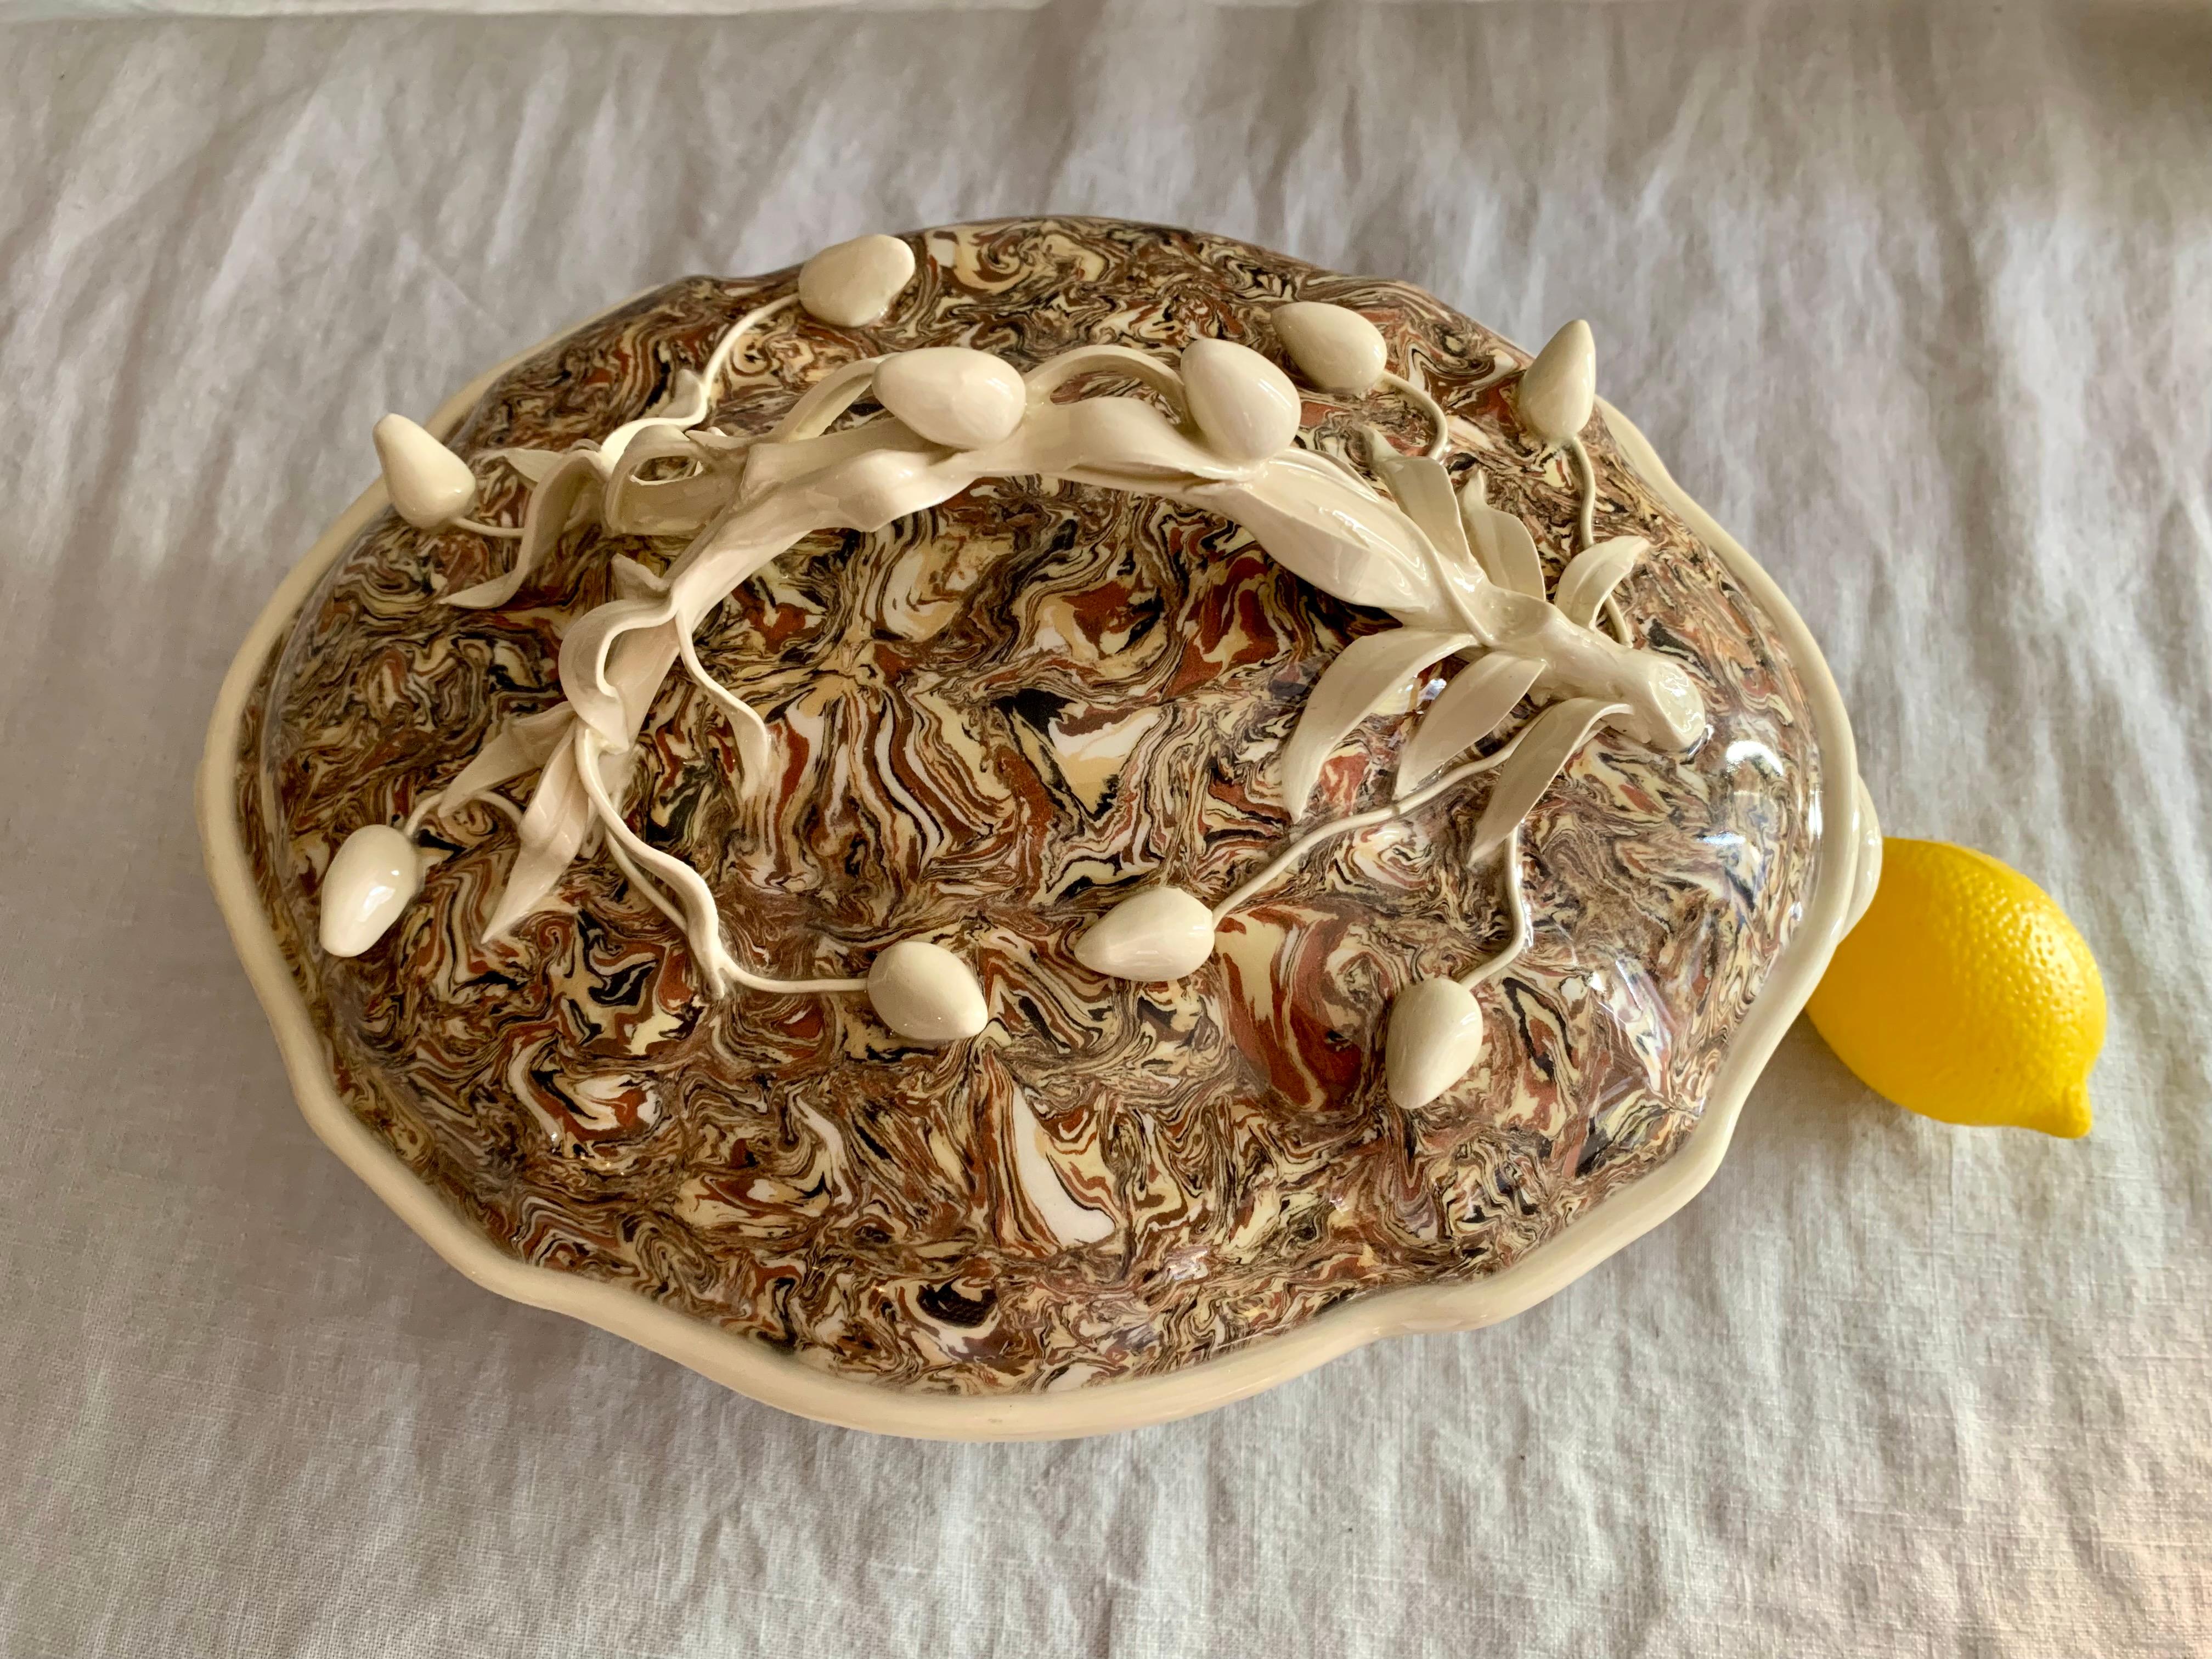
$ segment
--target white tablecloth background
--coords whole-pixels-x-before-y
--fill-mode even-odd
[[[1403,1655],[2185,1655],[2212,1645],[2212,15],[2179,9],[1729,9],[1645,5],[830,14],[644,22],[426,19],[24,26],[0,33],[0,432],[10,451],[0,556],[6,951],[0,953],[0,1650],[11,1656]],[[1410,276],[1527,343],[1578,313],[1596,326],[1602,386],[1795,597],[1832,656],[1888,828],[1992,849],[2061,896],[2102,957],[2113,1009],[2091,1139],[1949,1131],[1870,1098],[1801,1024],[1753,1098],[1723,1172],[1689,1211],[1548,1304],[1496,1331],[1390,1344],[1204,1420],[1080,1444],[973,1448],[881,1441],[778,1416],[584,1326],[495,1301],[439,1263],[309,1136],[203,883],[187,797],[205,714],[232,649],[280,574],[372,473],[368,426],[387,407],[422,414],[480,367],[627,292],[684,271],[769,270],[842,235],[1045,207],[1202,223],[1342,267]]]

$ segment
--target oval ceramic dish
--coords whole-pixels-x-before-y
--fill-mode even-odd
[[[519,365],[561,363],[561,384],[582,383],[602,362],[578,344],[592,324],[513,359],[450,398],[425,427],[380,429],[379,446],[416,538],[387,512],[394,494],[380,482],[325,532],[272,598],[228,671],[207,738],[197,797],[210,880],[257,994],[266,1009],[300,1103],[315,1133],[441,1256],[484,1287],[526,1304],[569,1314],[661,1353],[750,1397],[794,1413],[853,1428],[947,1439],[1079,1437],[1179,1418],[1245,1397],[1369,1341],[1413,1332],[1470,1329],[1510,1317],[1573,1280],[1686,1203],[1711,1177],[1727,1146],[1741,1103],[1868,896],[1874,817],[1857,780],[1851,732],[1837,690],[1813,638],[1774,582],[1677,486],[1635,426],[1589,391],[1588,331],[1533,359],[1435,309],[1408,336],[1395,329],[1390,295],[1218,240],[1093,221],[1006,222],[830,250],[798,276],[715,289],[709,296],[725,330],[696,336],[703,371],[680,368],[665,334],[652,336],[653,426],[626,407],[627,426],[586,447],[596,471],[580,487],[605,491],[589,557],[626,530],[664,551],[644,562],[621,554],[598,607],[576,599],[557,627],[563,702],[535,683],[525,706],[499,716],[474,691],[461,709],[477,736],[420,766],[405,757],[379,775],[381,806],[353,806],[302,828],[312,815],[273,783],[264,823],[248,823],[246,804],[285,761],[264,705],[313,679],[318,641],[346,614],[331,585],[373,544],[400,549],[394,568],[424,574],[416,585],[386,581],[414,665],[390,671],[421,701],[421,665],[475,615],[520,617],[534,630],[543,613],[531,596],[531,559],[583,557],[545,535],[470,519],[485,470],[506,463],[532,476],[507,498],[520,514],[559,476],[562,455],[500,449],[483,423],[496,416],[513,425],[550,379],[513,380]],[[1569,1205],[1540,1235],[1485,1259],[1473,1273],[1444,1245],[1374,1280],[1346,1281],[1346,1291],[1302,1292],[1225,1336],[1178,1335],[1167,1314],[1064,1330],[1045,1314],[1018,1327],[1012,1291],[1001,1310],[989,1275],[1026,1273],[1072,1303],[1127,1295],[1139,1201],[1129,1194],[1158,1174],[1106,1152],[1108,1128],[1085,1127],[1091,1107],[1055,1101],[1019,1027],[1022,986],[1039,975],[1112,1012],[1098,1029],[1125,1041],[1131,1018],[1192,1040],[1268,994],[1250,989],[1255,936],[1271,945],[1278,963],[1295,957],[1297,929],[1265,933],[1267,882],[1285,882],[1280,904],[1317,904],[1328,884],[1296,868],[1307,842],[1374,824],[1412,823],[1413,809],[1480,773],[1492,778],[1481,823],[1467,813],[1426,841],[1409,840],[1420,882],[1421,860],[1448,846],[1455,866],[1478,866],[1505,895],[1467,899],[1468,929],[1491,929],[1452,956],[1448,929],[1421,946],[1419,969],[1391,969],[1367,1024],[1371,1060],[1331,1032],[1322,1047],[1358,1079],[1358,1110],[1410,1133],[1476,1109],[1485,1090],[1509,1100],[1513,1044],[1495,1036],[1505,984],[1521,973],[1532,934],[1556,941],[1565,925],[1545,907],[1567,889],[1538,853],[1528,851],[1542,823],[1565,823],[1545,800],[1591,732],[1611,731],[1607,776],[1642,800],[1670,774],[1662,757],[1696,749],[1705,729],[1702,693],[1661,653],[1643,647],[1671,638],[1663,625],[1637,633],[1617,608],[1614,587],[1646,549],[1640,537],[1600,537],[1593,523],[1594,497],[1626,531],[1635,505],[1620,472],[1602,489],[1594,449],[1634,474],[1648,529],[1669,513],[1685,544],[1753,609],[1791,680],[1787,727],[1811,761],[1789,834],[1801,849],[1782,911],[1736,1012],[1714,1039],[1700,1101],[1662,1124],[1649,1161]],[[1261,567],[1252,580],[1279,597],[1318,585],[1323,610],[1314,638],[1270,670],[1267,696],[1291,687],[1291,707],[1261,706],[1268,752],[1218,787],[1249,803],[1243,830],[1198,854],[1152,855],[1142,878],[1061,883],[1052,902],[1036,897],[1033,945],[1009,946],[985,915],[1005,896],[999,888],[960,903],[975,913],[965,924],[828,926],[818,940],[769,951],[786,980],[747,966],[763,955],[727,943],[726,906],[737,879],[714,862],[715,848],[744,838],[728,827],[698,837],[663,824],[648,843],[626,816],[654,787],[632,784],[643,744],[628,747],[641,723],[678,753],[673,778],[718,755],[742,796],[744,778],[798,777],[807,757],[794,726],[805,712],[788,701],[765,722],[732,690],[723,659],[676,664],[686,646],[672,629],[700,627],[722,600],[721,590],[685,611],[682,577],[751,535],[745,515],[773,517],[782,490],[803,495],[814,516],[783,537],[782,546],[842,525],[848,560],[873,525],[933,523],[934,505],[967,492],[973,481],[1043,473],[1100,491],[1140,490],[1178,502],[1162,523],[1209,538],[1190,559],[1250,545],[1205,526],[1241,524],[1297,580]],[[976,1213],[955,1221],[951,1235],[1012,1241],[1001,1256],[978,1246],[945,1269],[946,1286],[912,1304],[887,1268],[868,1307],[921,1346],[888,1358],[880,1339],[842,1348],[850,1315],[776,1312],[780,1340],[763,1340],[766,1304],[726,1287],[671,1295],[590,1264],[584,1202],[546,1189],[520,1208],[583,1206],[535,1243],[490,1236],[506,1224],[507,1187],[483,1184],[474,1198],[436,1191],[394,1146],[429,1157],[398,1115],[375,1103],[404,1085],[398,1061],[386,1073],[358,1033],[392,1026],[381,997],[408,973],[435,982],[435,997],[471,996],[528,972],[549,972],[585,913],[611,917],[651,945],[647,964],[659,996],[625,1093],[569,1087],[562,1103],[507,1114],[524,1127],[548,1123],[563,1179],[577,1168],[602,1170],[613,1195],[640,1159],[672,1158],[664,1126],[699,1106],[675,1054],[712,1020],[781,1016],[811,1059],[788,1073],[798,1104],[731,1108],[781,1147],[807,1124],[818,1126],[820,1167],[794,1200],[819,1222],[825,1206],[857,1204],[861,1178],[836,1161],[858,1121],[847,1096],[810,1092],[817,1078],[863,1074],[872,1090],[919,1076],[993,1077],[1012,1066],[1020,1082],[1005,1102],[977,1082],[975,1110],[996,1124],[965,1152]],[[1054,349],[992,330],[996,313],[960,311],[957,328],[934,322],[994,292],[1019,261],[978,264],[977,248],[1072,247],[1184,260],[1213,271],[1239,305],[1220,305],[1212,328],[1176,322],[1182,344],[1160,344],[1131,329],[1148,349],[1101,356],[1103,325]],[[560,729],[494,783],[544,766],[533,798],[550,799],[558,759],[574,756],[576,867],[547,874],[542,894],[519,891],[516,803],[495,802],[506,816],[471,812],[473,777],[489,776],[508,738],[499,733]],[[723,1250],[732,1259],[763,1249],[756,1241],[767,1224],[746,1214],[744,1194],[775,1184],[763,1174],[751,1188],[702,1186],[694,1160],[669,1170],[691,1182],[653,1213],[680,1213],[708,1244],[685,1235],[662,1279],[699,1273]],[[1492,503],[1502,477],[1565,492],[1565,566],[1547,595],[1542,570],[1515,577],[1512,560],[1525,528]],[[1185,1250],[1184,1261],[1236,1258],[1232,1245],[1262,1233],[1285,1197],[1262,1213],[1206,1212],[1201,1204],[1174,1224],[1188,1228],[1215,1254]],[[272,919],[270,892],[321,890],[324,946]],[[1389,438],[1370,433],[1367,449],[1323,435],[1360,398],[1385,400]],[[642,695],[620,682],[625,629],[670,641],[654,659],[649,652]],[[1498,704],[1451,741],[1415,739],[1421,720]],[[1334,564],[1327,539],[1300,542],[1301,525],[1366,539],[1358,561]],[[498,683],[512,679],[514,643],[551,635],[495,619],[481,625],[506,643]],[[1099,414],[1081,376],[1120,374],[1139,384]],[[526,1056],[507,1061],[519,1097],[544,1087],[552,1060]],[[605,1140],[596,1141],[562,1114],[611,1101]],[[1493,748],[1478,745],[1526,691],[1535,711]],[[1401,767],[1395,796],[1372,765],[1346,763],[1346,742]],[[994,511],[1049,518],[1055,501],[1010,494]],[[498,1117],[481,1086],[456,1091],[463,1111]],[[733,384],[768,410],[739,420],[726,414]],[[1374,1156],[1373,1139],[1346,1127],[1339,1157]],[[743,1066],[720,1061],[716,1088],[743,1093]],[[1269,864],[1261,838],[1297,823],[1305,840],[1287,836]],[[472,419],[479,424],[461,473],[447,466]],[[674,664],[683,708],[671,715],[661,676]],[[1258,1038],[1229,1043],[1222,1066],[1242,1066]],[[595,682],[588,652],[573,644],[597,629],[603,644]],[[403,730],[411,718],[404,696],[377,731]],[[546,511],[556,535],[575,521],[565,498]],[[602,316],[654,317],[649,295]],[[1269,309],[1298,299],[1273,337],[1262,330]],[[846,407],[872,397],[884,412],[854,422]],[[1329,881],[1363,879],[1365,865],[1337,863]],[[426,855],[418,874],[397,848],[421,841]],[[810,1249],[835,1256],[836,1233],[810,1234]],[[702,1316],[702,1297],[726,1297],[728,1316]],[[836,470],[858,455],[869,471],[861,483]],[[730,590],[767,564],[732,564]],[[497,937],[512,927],[522,954],[506,957]],[[472,928],[484,939],[452,946],[437,941]],[[525,1187],[528,1156],[501,1179]],[[1304,1121],[1318,1122],[1336,1107],[1308,1103]],[[1316,993],[1284,989],[1276,1012]],[[1360,316],[1361,306],[1383,318],[1384,338]],[[1585,787],[1574,811],[1610,798]],[[1425,589],[1423,557],[1445,572]],[[350,892],[355,909],[334,919],[331,908]],[[436,711],[419,717],[425,728],[458,717]],[[301,975],[326,973],[310,1000]],[[1156,993],[1152,987],[1184,981],[1202,990]],[[1700,889],[1684,902],[1725,905]],[[1409,674],[1413,700],[1390,701]],[[1573,493],[1581,481],[1580,529],[1573,522]]]

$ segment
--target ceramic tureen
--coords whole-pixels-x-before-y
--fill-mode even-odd
[[[1533,357],[1406,284],[1339,276],[1228,239],[1104,220],[1017,220],[857,240],[764,278],[682,280],[626,303],[466,386],[424,425],[391,415],[374,431],[384,477],[312,549],[255,627],[222,693],[203,777],[202,816],[216,886],[316,1131],[441,1255],[494,1291],[588,1320],[787,1410],[895,1433],[980,1437],[1076,1435],[1176,1417],[1261,1389],[1382,1334],[1485,1325],[1532,1304],[1668,1216],[1711,1175],[1746,1092],[1870,889],[1879,843],[1833,684],[1790,605],[1596,393],[1591,332],[1571,322]]]

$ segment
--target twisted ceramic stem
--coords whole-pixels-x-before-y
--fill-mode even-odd
[[[1527,728],[1492,753],[1467,763],[1442,775],[1434,781],[1401,801],[1317,827],[1291,843],[1279,855],[1214,907],[1212,914],[1216,925],[1294,867],[1312,848],[1336,838],[1405,816],[1468,779],[1502,764],[1516,751]]]
[[[596,733],[580,726],[574,738],[577,772],[608,836],[608,848],[625,875],[682,933],[696,939],[698,918],[684,915],[682,907],[637,867],[638,863],[652,864],[668,871],[710,915],[719,915],[711,892],[696,872],[666,854],[652,848],[631,830],[609,790],[599,763],[603,750]],[[843,977],[789,981],[754,974],[735,960],[721,940],[717,926],[703,965],[717,990],[726,990],[730,981],[756,991],[778,994],[837,994],[866,990],[866,980]]]
[[[1505,947],[1458,979],[1459,984],[1470,990],[1503,974],[1528,947],[1533,934],[1520,872],[1520,830],[1517,825],[1509,835],[1504,847],[1503,870],[1509,911],[1513,921],[1513,932]]]
[[[1575,553],[1585,551],[1593,544],[1595,481],[1594,466],[1582,438],[1577,434],[1567,439],[1567,447],[1574,460],[1578,479],[1579,500]],[[1624,644],[1633,647],[1626,617],[1614,597],[1609,592],[1603,602],[1602,610],[1615,638]]]
[[[1574,552],[1579,553],[1589,549],[1594,541],[1594,520],[1595,486],[1594,468],[1586,447],[1579,435],[1575,434],[1565,441],[1574,463],[1579,495],[1577,519]]]
[[[1440,459],[1447,453],[1450,431],[1449,420],[1437,399],[1426,389],[1410,379],[1386,371],[1379,377],[1381,384],[1394,387],[1420,407],[1432,425],[1432,437],[1424,453],[1429,459]]]

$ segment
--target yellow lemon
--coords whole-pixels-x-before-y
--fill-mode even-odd
[[[2069,1139],[2085,1134],[2092,1123],[2087,1079],[2103,1042],[2107,1009],[2100,976],[2087,944],[2054,902],[2031,880],[1986,854],[1946,842],[1886,838],[1879,884],[1865,915],[1841,943],[1807,1008],[1816,1030],[1866,1085],[1910,1111],[1958,1125],[2014,1125]]]

